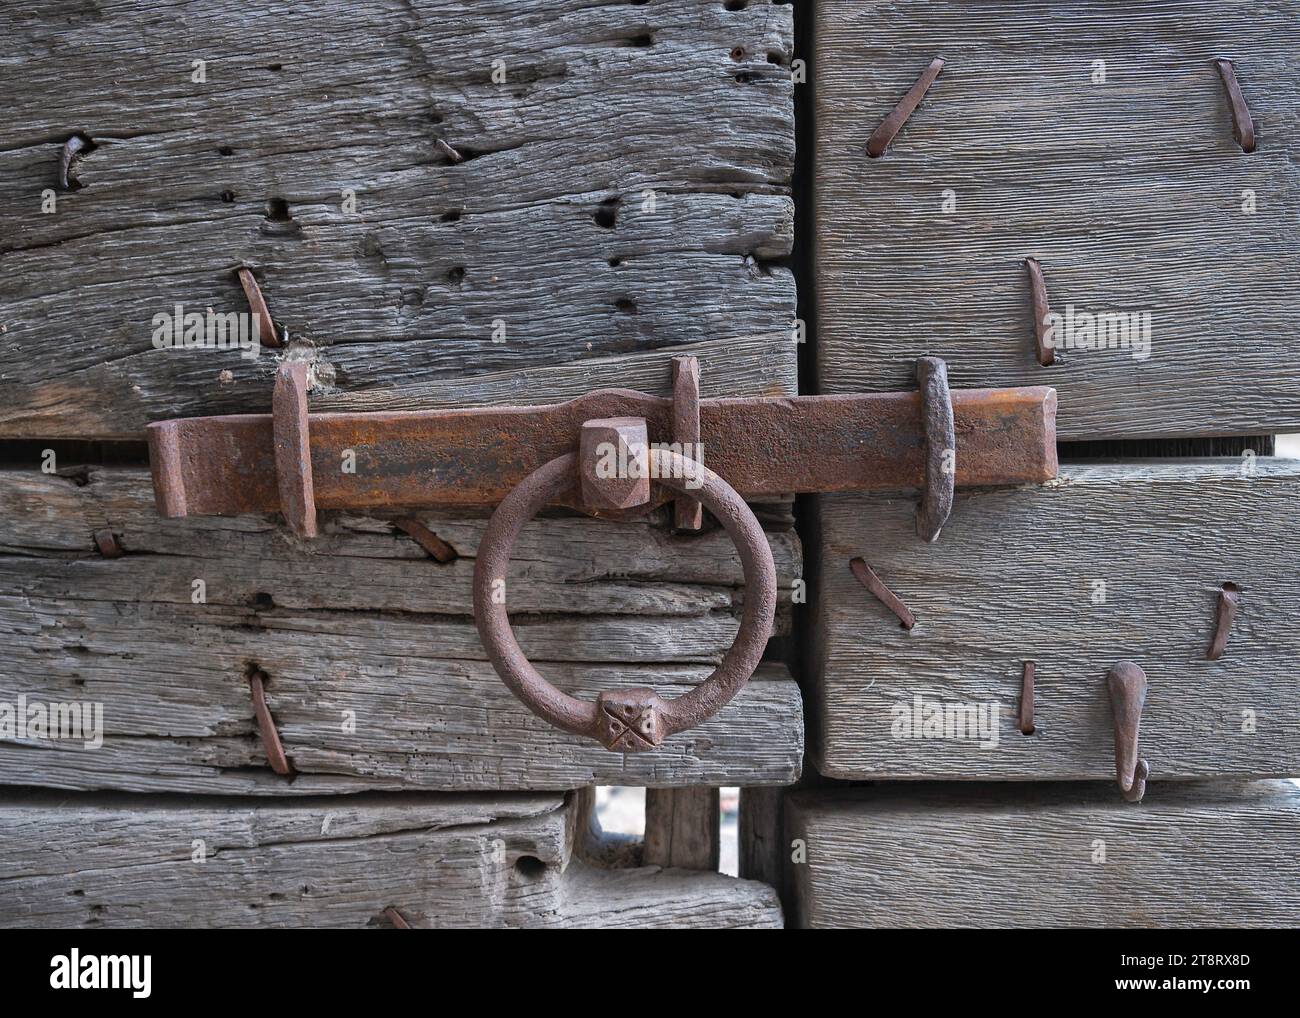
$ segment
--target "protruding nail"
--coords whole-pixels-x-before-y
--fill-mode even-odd
[[[86,141],[82,136],[74,134],[67,139],[61,151],[60,163],[59,182],[62,190],[67,191],[72,190],[69,177],[71,165],[75,156],[86,148]]]
[[[927,68],[888,116],[884,119],[870,138],[866,147],[867,155],[872,158],[878,158],[884,154],[899,131],[924,97],[944,67],[944,61],[937,57],[932,60]]]
[[[124,552],[115,534],[109,529],[100,529],[93,534],[94,542],[98,551],[103,558],[114,559],[122,556]]]
[[[396,907],[390,906],[384,909],[382,914],[390,921],[395,928],[402,929],[409,929],[411,928],[409,923]]]
[[[264,671],[254,669],[249,672],[248,677],[256,721],[266,757],[271,768],[275,773],[284,776],[292,775],[294,771],[285,753],[277,728],[266,701],[264,684],[268,677]]]
[[[1223,655],[1241,599],[1241,590],[1235,583],[1224,582],[1218,595],[1216,617],[1216,626],[1211,644],[1207,651],[1207,660],[1217,660]]]
[[[240,267],[237,271],[237,275],[244,292],[251,311],[258,323],[259,340],[262,347],[277,348],[282,346],[265,300],[252,270],[246,267]]]
[[[925,484],[917,517],[917,533],[925,542],[934,542],[951,513],[955,497],[956,447],[954,415],[945,362],[940,357],[920,357],[916,363],[917,378],[921,396],[923,433],[925,438]]]
[[[422,523],[414,518],[404,517],[393,521],[393,525],[407,534],[424,550],[433,558],[441,564],[447,564],[458,559],[458,553],[449,543],[439,537]]]
[[[1229,102],[1233,123],[1233,134],[1244,154],[1255,151],[1256,143],[1254,124],[1235,74],[1235,67],[1231,59],[1219,58],[1214,61],[1222,79]]]
[[[1019,730],[1025,735],[1031,735],[1035,733],[1034,714],[1034,690],[1036,666],[1034,661],[1024,661],[1022,675],[1022,690],[1020,704]]]
[[[1025,259],[1025,265],[1028,271],[1031,291],[1031,301],[1034,324],[1035,354],[1041,366],[1051,366],[1054,362],[1054,346],[1048,337],[1048,321],[1050,310],[1041,266],[1037,259],[1031,257]]]
[[[1118,784],[1126,800],[1132,802],[1141,801],[1144,795],[1149,769],[1147,762],[1139,758],[1139,734],[1141,717],[1148,685],[1143,669],[1131,661],[1119,661],[1109,669],[1107,679],[1108,690],[1113,712],[1116,775]]]
[[[913,628],[916,622],[915,616],[883,582],[862,557],[854,557],[849,564],[854,575],[870,592],[899,618],[903,628],[909,630]]]
[[[452,163],[457,164],[464,161],[464,156],[460,153],[442,138],[437,138],[434,143],[436,148]]]

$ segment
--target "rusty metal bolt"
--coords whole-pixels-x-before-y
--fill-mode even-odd
[[[647,504],[650,499],[649,447],[646,421],[642,418],[627,417],[589,420],[582,425],[580,441],[580,475],[584,505],[592,510],[626,510]]]

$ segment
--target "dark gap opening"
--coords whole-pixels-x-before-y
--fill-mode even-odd
[[[147,442],[118,440],[91,441],[72,439],[49,440],[33,439],[0,440],[0,469],[42,470],[50,460],[47,450],[53,453],[53,472],[68,477],[81,466],[147,466],[149,461]]]
[[[1083,460],[1239,456],[1248,450],[1262,456],[1274,456],[1274,436],[1259,436],[1204,437],[1200,438],[1058,441],[1057,445],[1058,459],[1062,462],[1078,462]]]

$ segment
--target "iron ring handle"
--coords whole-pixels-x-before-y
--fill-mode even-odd
[[[497,507],[479,544],[474,573],[473,606],[480,639],[495,670],[512,693],[533,712],[561,730],[595,739],[608,749],[627,752],[653,749],[670,735],[686,730],[713,716],[743,688],[760,661],[773,627],[776,597],[776,575],[771,550],[759,522],[740,495],[719,475],[673,452],[650,448],[654,480],[699,500],[714,514],[735,544],[744,568],[745,596],[742,620],[736,639],[712,674],[701,684],[676,699],[666,700],[647,687],[602,692],[595,703],[580,700],[559,690],[538,673],[520,648],[507,618],[505,581],[511,552],[521,530],[543,506],[552,503],[578,483],[578,456],[572,452],[549,461],[520,482]],[[690,479],[703,480],[701,488],[687,486]]]

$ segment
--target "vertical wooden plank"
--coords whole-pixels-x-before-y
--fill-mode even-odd
[[[648,865],[716,871],[719,865],[720,845],[719,819],[720,815],[719,789],[715,787],[688,787],[677,789],[647,789],[644,863]]]

